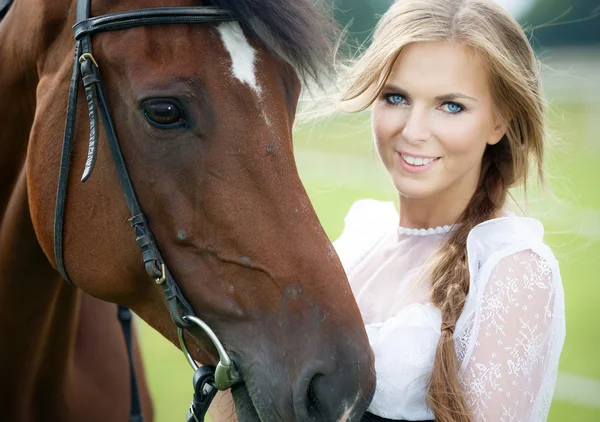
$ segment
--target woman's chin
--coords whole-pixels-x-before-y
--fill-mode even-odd
[[[417,200],[421,200],[430,197],[434,194],[434,190],[432,188],[430,183],[421,183],[413,181],[407,181],[403,176],[401,181],[399,177],[394,177],[394,184],[399,194],[404,197]]]

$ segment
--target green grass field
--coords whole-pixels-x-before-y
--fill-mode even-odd
[[[596,325],[600,320],[600,284],[597,277],[600,272],[600,173],[600,141],[591,135],[600,132],[600,123],[589,118],[589,111],[585,106],[556,106],[551,116],[551,130],[560,137],[550,152],[547,164],[549,193],[531,195],[530,215],[541,219],[546,229],[546,240],[553,249],[560,263],[566,297],[567,337],[561,358],[560,371],[600,381],[600,359],[596,358],[600,345],[600,330]],[[315,208],[329,236],[334,239],[342,232],[344,216],[353,202],[364,197],[395,201],[396,195],[379,164],[372,149],[368,116],[348,116],[303,125],[296,131],[295,142],[299,171]],[[156,422],[167,422],[183,420],[192,395],[191,382],[192,372],[179,351],[150,328],[143,326],[142,337],[144,358],[155,406]],[[550,414],[549,421],[600,421],[600,402],[594,406],[580,404],[572,384],[560,383],[556,388],[564,393],[555,397]],[[564,399],[570,392],[576,399]]]

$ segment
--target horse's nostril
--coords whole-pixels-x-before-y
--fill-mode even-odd
[[[293,394],[295,421],[300,422],[334,422],[350,420],[355,421],[361,410],[368,407],[374,387],[374,381],[370,372],[360,370],[361,365],[356,364],[350,365],[343,363],[350,360],[344,355],[336,355],[337,359],[321,360],[314,360],[303,368],[298,374]],[[365,354],[366,358],[370,357],[369,353]]]
[[[309,383],[307,392],[306,401],[306,405],[309,415],[314,417],[315,416],[321,414],[323,410],[316,391],[315,390],[315,384],[322,375],[316,374]]]
[[[301,422],[333,422],[339,420],[340,416],[343,411],[344,403],[344,398],[350,392],[346,390],[354,390],[351,383],[338,373],[333,373],[330,375],[324,374],[321,366],[318,371],[307,371],[307,375],[303,377],[297,393],[296,421]]]

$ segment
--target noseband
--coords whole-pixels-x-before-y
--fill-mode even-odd
[[[68,104],[56,203],[54,249],[57,268],[65,279],[73,285],[64,265],[63,232],[68,180],[75,126],[79,82],[81,77],[85,91],[90,122],[90,133],[88,154],[82,179],[83,183],[90,177],[96,161],[99,129],[99,113],[101,118],[122,189],[124,193],[130,215],[129,221],[135,232],[137,243],[140,247],[146,271],[162,289],[172,319],[177,328],[181,347],[188,361],[195,371],[194,378],[195,394],[187,417],[190,422],[204,421],[204,416],[217,390],[226,390],[242,380],[233,363],[217,337],[207,324],[197,317],[176,283],[159,251],[154,237],[137,198],[134,187],[126,166],[110,114],[99,72],[99,65],[93,55],[91,37],[96,33],[128,29],[141,26],[169,24],[213,23],[236,20],[228,11],[209,6],[152,8],[111,14],[90,18],[90,0],[77,0],[76,23],[73,28],[75,37],[75,55]],[[185,344],[183,330],[198,326],[208,335],[218,352],[220,360],[216,368],[207,365],[198,367],[189,353]],[[131,421],[141,422],[142,419],[133,370],[129,321],[130,317],[128,308],[119,307],[119,314],[129,351],[132,388]]]

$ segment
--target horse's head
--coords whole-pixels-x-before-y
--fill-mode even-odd
[[[235,362],[245,383],[233,388],[241,420],[310,420],[327,421],[353,419],[363,411],[374,389],[373,360],[364,327],[340,263],[319,222],[297,174],[292,150],[292,127],[300,89],[299,74],[316,71],[323,44],[322,22],[309,1],[219,1],[214,2],[230,10],[241,22],[145,26],[93,35],[93,48],[115,128],[135,190],[165,263],[196,314],[212,327]],[[96,167],[86,184],[79,181],[87,156],[89,127],[86,101],[81,88],[64,222],[64,263],[76,286],[102,299],[125,304],[173,342],[177,336],[160,288],[148,277],[128,219],[128,211],[107,143],[105,131],[101,131]],[[41,245],[53,262],[55,199],[72,58],[73,11],[42,62],[36,114],[28,156],[28,170],[32,215]],[[96,0],[92,5],[92,16],[147,7],[165,2]],[[200,362],[214,362],[215,353],[200,332],[191,354]],[[171,6],[190,5],[182,0]]]

